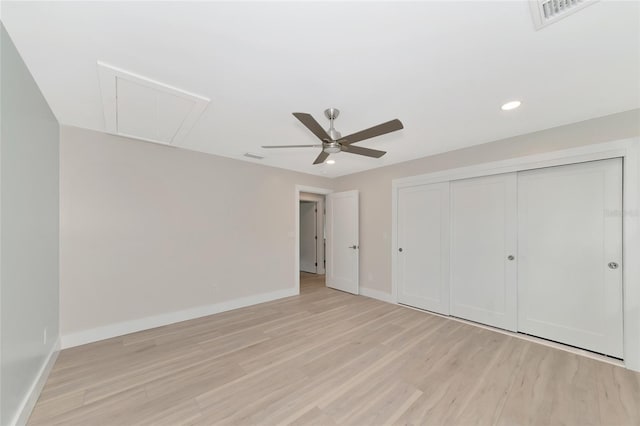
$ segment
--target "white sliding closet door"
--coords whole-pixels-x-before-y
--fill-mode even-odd
[[[517,177],[515,173],[511,173],[457,181],[451,183],[451,287],[451,315],[505,329],[515,331],[517,326],[516,254],[517,242]]]
[[[398,234],[398,302],[443,314],[449,314],[449,182],[443,183],[402,188],[398,192],[398,222],[397,226]]]
[[[519,331],[617,357],[623,357],[622,264],[622,159],[612,159],[522,172],[519,176],[518,190],[519,252],[518,290],[519,294]]]

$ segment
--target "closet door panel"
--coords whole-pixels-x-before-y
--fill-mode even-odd
[[[520,173],[518,186],[519,246],[520,259],[518,275],[519,331],[621,358],[623,354],[622,265],[622,159],[612,159],[529,171]],[[613,270],[607,265],[613,261],[619,266]]]
[[[516,224],[517,210],[517,177],[515,173],[511,173],[451,182],[451,315],[501,328],[515,331],[517,326],[516,258],[517,230]]]
[[[439,184],[423,185],[407,188],[401,188],[398,193],[398,262],[398,302],[443,314],[449,314],[449,186],[448,182]]]

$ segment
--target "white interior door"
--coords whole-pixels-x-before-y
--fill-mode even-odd
[[[518,285],[519,299],[519,331],[621,358],[623,354],[622,263],[622,159],[607,160],[528,171],[520,173],[518,186],[519,258]],[[613,261],[619,266],[613,270],[607,265]]]
[[[451,315],[509,330],[515,331],[517,316],[516,264],[515,258],[517,245],[516,225],[517,211],[517,177],[515,173],[483,177],[451,182],[451,276]]]
[[[359,191],[346,191],[348,192],[333,193],[326,196],[326,221],[327,235],[326,258],[326,285],[330,287],[355,294],[359,293],[359,280],[358,276],[359,266]]]
[[[310,202],[300,201],[300,270],[306,272],[317,274],[317,208],[315,202]]]
[[[449,182],[426,185],[422,185],[406,188],[401,188],[398,192],[397,228],[398,242],[397,262],[398,268],[398,302],[443,314],[449,314]]]

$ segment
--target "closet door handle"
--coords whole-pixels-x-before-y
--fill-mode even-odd
[[[399,252],[403,252],[403,248],[399,248],[398,250]]]
[[[508,255],[507,259],[511,261],[512,261],[516,258],[512,255]]]
[[[613,262],[609,262],[608,265],[609,268],[612,269],[617,269],[619,265],[617,264],[619,263]]]

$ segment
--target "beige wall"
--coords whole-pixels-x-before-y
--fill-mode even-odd
[[[114,324],[164,314],[294,287],[294,270],[295,184],[330,188],[331,180],[236,160],[158,145],[71,127],[61,129],[60,218],[61,250],[60,328],[62,336]]]
[[[360,189],[360,286],[383,292],[391,292],[391,183],[393,179],[452,168],[640,135],[640,109],[398,164],[331,180],[236,160],[157,145],[70,127],[63,127],[61,132],[60,307],[60,326],[62,336],[120,323],[292,288],[294,284],[294,216],[297,212],[294,202],[296,184],[340,190]]]
[[[356,189],[360,191],[360,286],[388,293],[391,293],[391,208],[391,187],[393,179],[424,174],[431,172],[517,157],[601,142],[640,136],[640,110],[633,110],[617,114],[520,136],[479,145],[442,154],[380,168],[338,178],[334,182],[333,188],[338,191]]]

